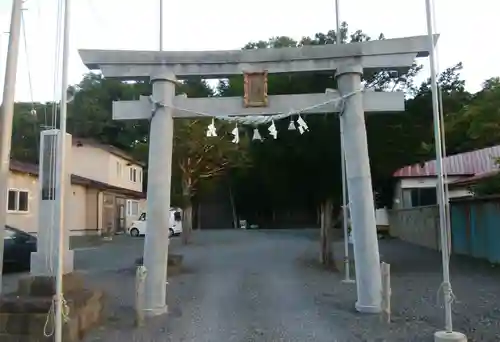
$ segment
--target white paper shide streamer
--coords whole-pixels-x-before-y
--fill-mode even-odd
[[[286,118],[291,118],[287,129],[290,131],[298,130],[301,135],[309,131],[309,127],[301,114],[305,112],[312,112],[313,109],[332,103],[344,101],[347,98],[355,94],[364,91],[361,89],[345,95],[339,98],[333,99],[304,108],[300,110],[291,110],[287,113],[284,112],[273,115],[244,115],[246,116],[234,115],[214,116],[208,113],[199,112],[192,112],[194,113],[200,116],[211,117],[212,119],[211,123],[207,126],[206,137],[218,137],[215,124],[215,118],[222,121],[235,122],[237,126],[230,132],[233,136],[232,143],[238,144],[240,140],[239,135],[239,129],[238,124],[249,125],[254,126],[252,141],[263,141],[264,139],[260,133],[258,126],[259,125],[271,123],[268,129],[269,135],[273,137],[273,139],[277,139],[278,135],[278,131],[275,124],[275,120],[280,120]],[[173,107],[171,108],[183,111],[192,111],[180,108]],[[293,119],[294,116],[298,116],[296,120]]]
[[[270,135],[273,136],[274,139],[277,139],[277,134],[278,134],[274,121],[272,121],[272,122],[268,129]]]
[[[217,134],[215,125],[215,121],[212,117],[212,121],[210,125],[208,126],[206,134],[207,137],[217,137]]]
[[[233,136],[232,144],[233,143],[238,144],[239,142],[239,132],[238,125],[236,125],[234,129],[233,129],[231,133]]]

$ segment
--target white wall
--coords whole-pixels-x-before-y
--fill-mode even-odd
[[[146,200],[144,199],[137,200],[133,199],[129,200],[127,200],[126,209],[126,229],[130,228],[130,227],[134,221],[138,220],[140,215],[144,212],[146,211]],[[129,206],[128,202],[130,201],[134,201],[138,202],[138,211],[136,215],[131,214],[129,210]]]
[[[15,172],[10,172],[8,180],[9,189],[15,189],[28,191],[28,212],[15,212],[7,211],[7,224],[15,228],[20,229],[29,233],[37,234],[39,225],[39,185],[38,178],[25,173]],[[80,185],[71,184],[71,197],[67,199],[68,211],[68,216],[66,219],[68,223],[68,227],[71,231],[72,236],[86,229],[86,213],[85,200],[86,188]]]
[[[405,189],[406,188],[428,188],[437,186],[437,181],[438,181],[437,177],[413,177],[409,178],[401,178],[399,181],[401,185],[401,188]],[[448,183],[447,181],[448,184],[460,179],[464,178],[465,177],[453,176],[449,176],[447,177]]]
[[[139,165],[131,163],[124,159],[114,155],[110,154],[109,163],[109,184],[119,187],[128,189],[133,190],[138,192],[142,192],[143,176],[143,168]],[[131,169],[134,177],[131,176]]]
[[[96,147],[83,145],[85,146],[73,146],[72,151],[72,165],[71,170],[72,174],[114,186],[140,192],[142,192],[142,188],[143,168],[139,165],[131,163],[124,159],[114,155],[102,149]],[[135,181],[130,178],[130,169],[135,169]]]

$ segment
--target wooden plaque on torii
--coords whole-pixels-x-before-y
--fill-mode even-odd
[[[268,74],[267,71],[259,72],[244,73],[244,108],[253,107],[268,107],[268,96],[267,92],[268,88],[267,76]]]

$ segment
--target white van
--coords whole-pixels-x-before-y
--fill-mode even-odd
[[[182,210],[179,208],[170,208],[170,218],[169,237],[174,236],[179,236],[182,232]],[[146,234],[147,224],[146,212],[143,212],[140,216],[138,220],[134,221],[128,230],[129,234],[134,237],[140,236]]]

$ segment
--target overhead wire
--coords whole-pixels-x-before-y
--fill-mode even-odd
[[[35,106],[34,97],[34,93],[32,79],[31,67],[29,55],[28,43],[26,31],[27,31],[26,22],[24,16],[24,9],[21,13],[21,26],[24,43],[25,54],[26,58],[26,62],[28,78],[29,89],[31,104],[31,108],[30,115],[34,117],[35,121],[34,120],[33,125],[35,136],[35,141],[36,151],[39,151],[40,147],[40,141],[37,112]]]

